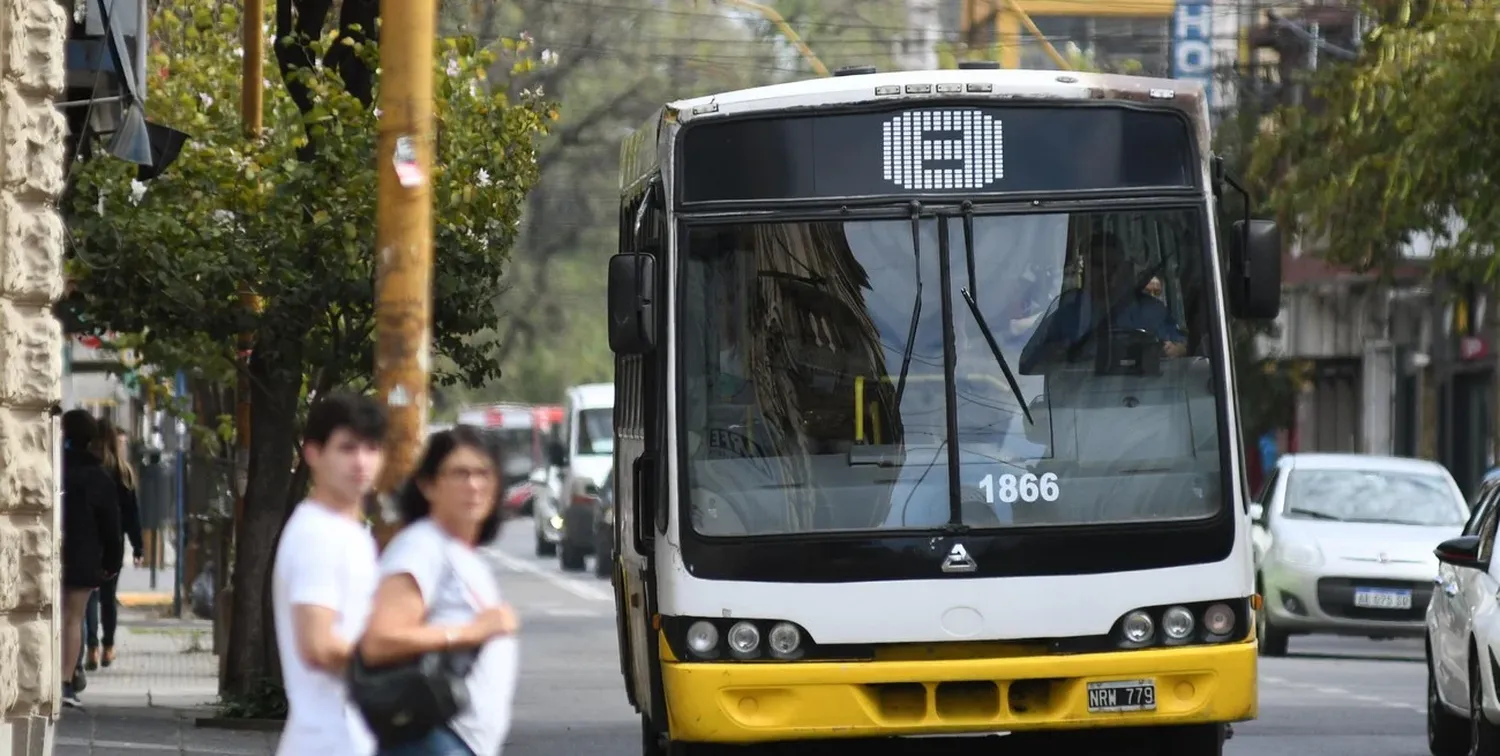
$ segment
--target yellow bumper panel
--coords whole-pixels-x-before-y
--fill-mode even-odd
[[[892,661],[833,663],[663,663],[663,678],[673,739],[691,742],[747,743],[764,741],[952,733],[1049,730],[1243,721],[1255,718],[1258,706],[1256,645],[1252,640],[1234,644],[1063,656],[921,661]],[[1155,710],[1090,714],[1087,683],[1119,680],[1154,680]]]

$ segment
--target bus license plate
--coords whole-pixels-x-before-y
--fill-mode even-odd
[[[1354,606],[1362,608],[1401,610],[1412,608],[1412,592],[1408,590],[1357,588],[1354,595]]]
[[[1090,713],[1142,711],[1154,711],[1156,707],[1155,695],[1157,690],[1153,679],[1097,682],[1087,683],[1088,709]]]

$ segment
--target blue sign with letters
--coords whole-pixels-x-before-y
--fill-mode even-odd
[[[1212,38],[1213,2],[1177,0],[1172,25],[1172,78],[1197,81],[1203,85],[1206,102],[1213,106],[1213,69]]]

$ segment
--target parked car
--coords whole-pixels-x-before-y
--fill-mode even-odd
[[[1500,595],[1500,564],[1492,564],[1497,528],[1500,518],[1500,470],[1492,470],[1482,481],[1474,497],[1470,515],[1459,535],[1436,546],[1435,555],[1440,564],[1435,581],[1437,590],[1426,614],[1427,727],[1430,752],[1435,756],[1462,756],[1500,753],[1500,704],[1495,693],[1500,677],[1495,668],[1500,657],[1500,609],[1495,598]],[[1469,750],[1476,738],[1478,748]]]
[[[1381,638],[1422,636],[1438,568],[1433,546],[1460,533],[1469,512],[1461,491],[1445,467],[1429,461],[1371,455],[1343,454],[1294,454],[1283,456],[1250,512],[1257,532],[1257,589],[1263,598],[1257,630],[1262,655],[1286,655],[1290,636],[1305,634],[1342,634]]]

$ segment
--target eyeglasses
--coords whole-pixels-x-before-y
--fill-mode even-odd
[[[466,482],[470,480],[477,480],[483,482],[492,481],[496,475],[492,468],[484,467],[449,467],[441,470],[439,474],[441,478],[458,482]]]

